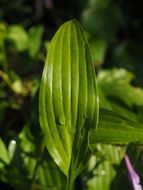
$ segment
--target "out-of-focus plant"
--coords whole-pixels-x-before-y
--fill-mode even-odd
[[[10,183],[10,185],[16,189],[22,189],[20,190],[27,188],[32,190],[36,188],[37,189],[44,189],[42,190],[49,188],[54,190],[55,189],[65,189],[65,178],[58,169],[56,165],[55,165],[46,151],[45,150],[43,154],[43,147],[41,142],[41,148],[37,148],[36,143],[37,145],[37,139],[33,136],[29,130],[29,126],[25,126],[24,128],[19,135],[10,141],[10,142],[7,149],[3,141],[0,138],[0,146],[1,150],[0,161],[0,178],[6,183]],[[40,140],[38,140],[38,143],[40,143]]]
[[[9,25],[1,21],[0,26],[0,133],[1,138],[0,145],[1,143],[0,161],[1,165],[0,172],[0,180],[16,189],[21,189],[25,187],[31,188],[32,180],[33,170],[34,166],[38,159],[36,153],[35,145],[32,137],[26,144],[26,136],[24,139],[24,133],[27,133],[27,123],[29,129],[38,126],[38,120],[36,120],[36,115],[38,114],[37,105],[37,93],[39,86],[39,79],[40,81],[39,72],[39,63],[43,62],[44,56],[43,52],[41,52],[41,47],[43,32],[43,26],[31,27],[26,31],[22,25]],[[29,153],[25,154],[22,146],[26,146],[26,150],[29,146]],[[0,188],[8,188],[3,186],[0,182]],[[32,163],[28,166],[28,159]],[[35,135],[39,131],[35,130]],[[31,110],[28,109],[31,107]]]

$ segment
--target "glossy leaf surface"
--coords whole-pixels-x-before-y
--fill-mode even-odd
[[[99,118],[99,122],[98,129],[96,130],[91,130],[89,134],[89,142],[91,149],[95,150],[93,149],[96,147],[96,143],[112,144],[116,144],[125,145],[132,143],[137,144],[142,144],[143,142],[143,124],[134,122],[127,119],[111,111],[104,110],[100,110]]]
[[[64,173],[66,175],[68,175],[69,170],[72,166],[73,176],[75,177],[83,170],[92,152],[89,150],[87,141],[88,137],[88,132],[92,126],[96,127],[98,118],[98,103],[96,82],[94,70],[90,51],[88,43],[84,33],[80,25],[74,20],[63,24],[55,35],[50,45],[42,78],[40,90],[40,124],[48,151],[53,159]]]

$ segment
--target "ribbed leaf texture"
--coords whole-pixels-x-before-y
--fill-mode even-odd
[[[90,150],[88,147],[88,132],[94,125],[94,129],[97,125],[98,115],[98,103],[96,79],[90,51],[88,43],[84,33],[77,21],[73,20],[62,25],[55,35],[51,42],[48,53],[41,83],[40,90],[40,107],[39,111],[40,115],[40,123],[47,148],[51,156],[63,172],[64,174],[68,176],[69,170],[73,172],[72,176],[76,177],[84,168],[91,154]]]
[[[108,110],[100,109],[99,120],[98,129],[96,130],[92,129],[89,134],[89,145],[93,151],[94,150],[96,149],[96,144],[99,143],[107,144],[122,145],[126,145],[130,144],[130,143],[139,145],[143,144],[143,124],[132,121],[118,114]]]

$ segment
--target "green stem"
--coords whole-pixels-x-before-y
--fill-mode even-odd
[[[12,83],[9,77],[9,75],[1,70],[0,71],[0,76],[9,87],[11,90]]]
[[[67,182],[67,189],[65,190],[74,190],[74,180],[69,176],[68,175]]]
[[[75,176],[73,174],[73,169],[72,165],[73,167],[72,162],[71,160],[71,165],[70,166],[68,175],[67,180],[67,186],[66,190],[74,190],[74,186]]]

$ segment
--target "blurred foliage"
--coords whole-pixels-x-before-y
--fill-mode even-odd
[[[89,40],[98,77],[100,100],[100,107],[112,110],[133,120],[142,122],[143,114],[143,68],[142,64],[143,60],[143,22],[142,5],[140,1],[136,2],[132,0],[129,2],[122,0],[76,0],[65,0],[61,1],[53,0],[20,0],[1,0],[0,3],[0,189],[32,189],[42,190],[46,189],[55,190],[65,189],[65,178],[52,161],[48,153],[44,149],[41,141],[42,137],[39,127],[38,116],[38,93],[40,80],[47,51],[49,42],[54,33],[61,24],[67,20],[74,18],[80,21],[87,32],[87,36]],[[126,171],[123,159],[123,155],[126,150],[135,168],[143,180],[142,154],[143,148],[130,146],[126,149],[122,147],[116,147],[97,144],[97,152],[93,154],[88,166],[83,175],[80,176],[76,182],[76,188],[89,190],[96,189],[104,189],[119,190],[122,186],[127,190],[132,188],[129,185]]]

